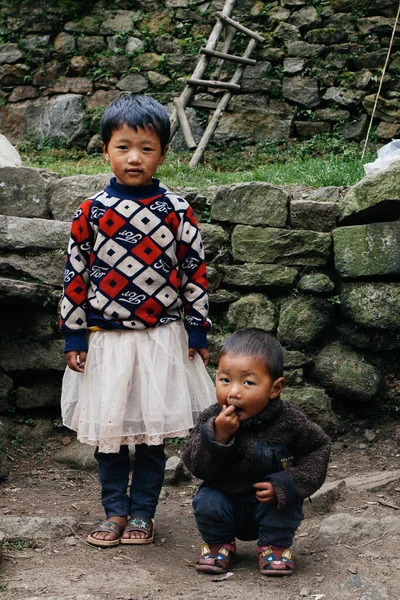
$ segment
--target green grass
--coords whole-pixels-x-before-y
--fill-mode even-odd
[[[362,162],[361,157],[361,147],[355,143],[347,143],[333,135],[325,135],[301,142],[269,143],[261,144],[250,149],[243,149],[231,143],[228,151],[213,149],[207,150],[203,163],[195,169],[190,169],[189,164],[192,154],[188,152],[177,153],[169,152],[166,162],[159,170],[157,174],[163,183],[173,190],[185,187],[205,188],[210,186],[252,181],[263,181],[278,185],[299,185],[317,188],[327,186],[350,186],[364,177],[363,163],[374,161],[375,149],[372,145]],[[63,177],[81,174],[92,175],[110,172],[109,167],[101,155],[90,155],[80,150],[73,150],[44,148],[40,150],[25,146],[19,149],[24,165],[43,168],[59,173]]]

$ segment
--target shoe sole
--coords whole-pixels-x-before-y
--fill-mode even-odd
[[[144,545],[152,543],[154,541],[155,531],[155,523],[154,519],[151,519],[152,525],[152,536],[148,538],[122,538],[121,536],[120,542],[121,544],[130,545]]]

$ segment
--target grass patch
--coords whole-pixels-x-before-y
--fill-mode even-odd
[[[231,143],[228,151],[213,149],[207,151],[203,164],[195,169],[190,169],[189,164],[192,154],[188,152],[176,153],[170,152],[164,165],[159,169],[158,174],[163,183],[172,189],[187,187],[205,188],[211,185],[220,185],[252,181],[263,181],[278,185],[299,185],[312,187],[337,186],[350,186],[364,177],[363,163],[373,161],[376,155],[375,148],[371,146],[363,161],[361,159],[361,147],[355,143],[350,143],[331,135],[321,135],[302,142],[268,143],[258,145],[250,149],[244,149],[237,145]],[[92,175],[111,172],[102,155],[88,155],[85,151],[47,148],[38,150],[24,146],[20,151],[24,166],[44,168],[58,173],[63,177],[81,174]]]
[[[3,542],[3,549],[13,551],[22,551],[26,549],[34,548],[38,548],[39,544],[37,540],[24,541],[20,540],[21,541],[7,541]]]

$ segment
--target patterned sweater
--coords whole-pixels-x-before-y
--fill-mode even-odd
[[[159,186],[159,180],[153,179],[153,185],[137,187],[121,185],[113,177],[106,189],[81,204],[74,215],[66,263],[60,325],[66,341],[65,350],[87,350],[87,329],[140,329],[159,326],[184,318],[184,323],[189,335],[189,347],[207,347],[206,333],[210,326],[208,319],[208,287],[202,240],[192,209],[185,200]]]
[[[329,438],[319,426],[311,421],[301,410],[289,403],[277,398],[270,401],[261,413],[250,419],[242,421],[234,437],[225,445],[218,443],[215,437],[214,422],[221,409],[217,403],[202,412],[190,437],[182,452],[182,459],[192,473],[209,485],[229,495],[240,497],[255,498],[253,484],[263,481],[271,481],[278,500],[278,509],[284,509],[314,493],[324,483],[330,454],[331,445]]]

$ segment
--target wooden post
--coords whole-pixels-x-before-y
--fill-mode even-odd
[[[197,167],[212,136],[218,124],[218,122],[223,113],[226,109],[232,96],[232,91],[227,91],[219,102],[218,106],[209,122],[205,131],[189,164],[193,168]],[[240,81],[246,65],[239,65],[236,70],[232,78],[231,83],[236,84]],[[243,56],[245,58],[249,58],[257,43],[254,38],[250,40]]]
[[[224,27],[224,22],[220,19],[218,19],[209,37],[206,48],[213,51]],[[200,58],[194,71],[192,77],[196,79],[201,79],[204,74],[210,60],[210,57],[203,55]],[[183,111],[187,107],[194,93],[195,88],[191,86],[186,86],[180,97],[182,103]],[[171,140],[177,129],[179,124],[176,108],[174,108],[170,117],[171,127]],[[232,13],[236,0],[226,0],[225,5],[221,13],[224,16],[229,17]]]
[[[193,150],[196,149],[197,145],[193,137],[191,132],[189,123],[182,105],[181,98],[174,98],[174,103],[177,113],[177,114],[186,144],[189,150]]]
[[[225,25],[225,39],[222,51],[225,53],[228,53],[235,34],[235,29],[229,26]],[[218,60],[217,65],[210,78],[217,80],[220,78],[224,64],[224,60]]]

